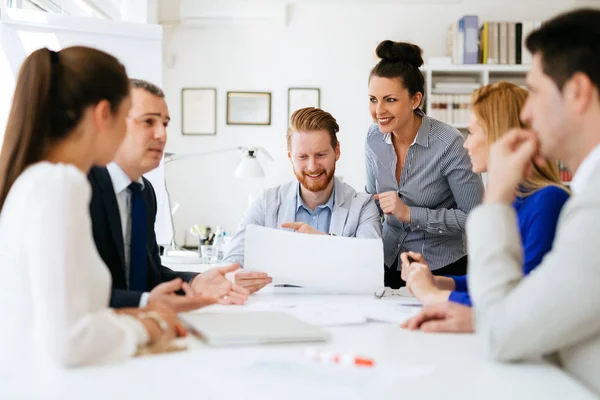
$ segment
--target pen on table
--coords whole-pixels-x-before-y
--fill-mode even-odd
[[[305,355],[309,358],[315,361],[345,365],[352,365],[362,367],[372,367],[375,365],[375,361],[369,358],[347,353],[339,353],[326,350],[322,350],[311,348],[305,350]]]

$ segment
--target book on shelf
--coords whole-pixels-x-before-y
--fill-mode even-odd
[[[523,51],[528,52],[524,48],[523,31],[523,23],[518,21],[515,25],[515,64],[519,65],[522,64],[522,57]]]
[[[499,31],[498,36],[499,40],[498,45],[498,56],[499,64],[508,64],[508,23],[500,22],[502,23],[498,23],[498,27]]]

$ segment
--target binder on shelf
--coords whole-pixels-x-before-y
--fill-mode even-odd
[[[515,25],[515,34],[516,32],[515,43],[516,47],[515,52],[515,63],[519,65],[522,64],[522,52],[527,50],[523,47],[523,23],[519,22],[518,21]]]
[[[488,26],[488,22],[484,22],[482,26],[480,34],[480,63],[484,64],[488,64],[489,48],[489,42],[488,37],[489,33]]]
[[[530,33],[536,29],[538,23],[529,21],[522,23],[522,37],[521,46],[522,50],[521,57],[522,64],[526,65],[530,65],[532,62],[532,56],[526,47],[525,42]]]
[[[487,64],[499,64],[499,39],[498,30],[499,30],[497,22],[488,22],[488,55]]]
[[[465,15],[459,21],[459,33],[462,32],[463,64],[478,64],[479,44],[479,30],[478,17],[473,15]]]
[[[499,64],[508,64],[508,23],[504,22],[499,22],[498,24],[499,30],[498,28],[499,34]]]
[[[507,49],[508,53],[508,64],[514,65],[517,64],[516,59],[517,50],[516,31],[516,23],[514,22],[507,23],[508,31],[508,45]]]

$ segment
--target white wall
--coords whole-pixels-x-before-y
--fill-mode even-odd
[[[160,85],[162,81],[162,28],[157,25],[138,24],[95,18],[91,18],[18,9],[0,9],[0,89],[0,144],[4,136],[4,131],[11,105],[18,72],[22,63],[28,55],[39,48],[44,47],[56,50],[75,45],[91,46],[115,55],[126,67],[130,75],[155,82]],[[158,210],[156,229],[158,243],[169,243],[172,232],[164,188],[164,171],[162,166],[146,175],[154,185],[157,194]],[[130,49],[137,49],[136,53]]]
[[[481,20],[541,20],[573,7],[600,3],[570,0],[520,1],[466,0],[457,5],[410,5],[312,4],[292,5],[287,26],[241,25],[216,26],[200,29],[172,27],[165,30],[165,51],[164,86],[172,118],[167,148],[171,152],[187,152],[204,151],[240,145],[256,145],[266,147],[276,159],[276,163],[263,162],[268,169],[268,176],[259,182],[247,182],[234,179],[233,174],[238,158],[236,153],[180,161],[166,166],[166,174],[173,202],[181,203],[175,221],[178,243],[183,244],[184,233],[191,224],[222,225],[232,235],[247,204],[248,195],[259,188],[273,186],[293,178],[285,147],[285,134],[287,126],[287,87],[319,87],[321,91],[321,106],[336,117],[340,126],[341,158],[337,166],[338,174],[359,191],[364,187],[364,138],[370,122],[367,101],[367,76],[376,61],[374,50],[377,44],[384,39],[411,41],[424,48],[424,57],[445,55],[446,31],[448,25],[466,14],[477,14]],[[180,95],[182,87],[216,87],[218,91],[218,124],[216,136],[181,136]],[[272,125],[268,127],[226,126],[225,121],[226,91],[272,91]],[[171,19],[174,12],[162,5],[161,12]],[[193,243],[190,235],[186,235],[188,244]]]

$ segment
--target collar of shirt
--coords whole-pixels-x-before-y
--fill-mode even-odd
[[[575,195],[583,191],[592,174],[598,165],[600,165],[600,145],[598,145],[590,152],[582,162],[573,177],[572,181],[570,185],[572,190]]]
[[[411,145],[418,144],[427,147],[428,145],[428,139],[430,131],[430,125],[428,116],[424,114],[422,110],[417,108],[415,111],[416,114],[422,117],[422,121],[416,136]],[[383,133],[383,139],[388,145],[393,145],[391,133]]]
[[[112,162],[106,166],[109,173],[113,186],[115,194],[119,194],[128,188],[132,181],[119,165],[114,162]],[[142,189],[144,189],[144,183],[141,177],[136,181],[142,185]]]
[[[304,208],[308,213],[313,213],[313,212],[304,202],[300,194],[300,183],[297,184],[296,207],[296,213],[301,207]],[[333,210],[335,191],[335,187],[330,197],[326,203],[317,207],[316,210],[320,209],[327,208],[332,212]]]

